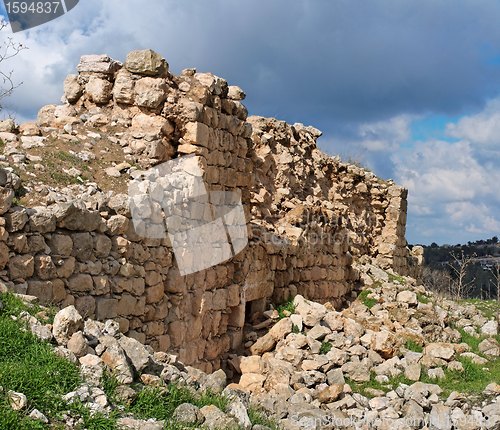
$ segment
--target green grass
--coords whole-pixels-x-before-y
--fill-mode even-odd
[[[285,315],[285,311],[289,312],[290,314],[294,314],[295,312],[295,307],[292,299],[280,305],[276,308],[278,312],[280,320],[281,319],[282,319],[288,316],[290,315]]]
[[[482,355],[479,351],[479,345],[483,339],[485,338],[480,336],[476,337],[468,333],[462,328],[457,328],[461,336],[461,341],[465,343],[470,347],[471,351],[477,354],[481,354]]]
[[[319,352],[321,354],[326,354],[331,350],[332,346],[333,345],[329,342],[323,342],[321,345]]]
[[[16,315],[25,310],[32,313],[40,310],[35,306],[28,307],[12,294],[0,294],[0,298],[4,304],[4,308],[0,313],[0,385],[6,390],[11,390],[25,394],[29,400],[28,409],[36,408],[49,417],[55,417],[65,410],[67,405],[61,400],[61,396],[77,388],[81,382],[77,366],[62,358],[55,355],[52,348],[48,343],[41,341],[28,331],[23,331],[19,322],[12,319],[10,315]],[[8,422],[13,413],[9,408],[5,408],[5,400],[0,406],[0,422]],[[26,419],[21,412],[18,416],[21,422]],[[1,428],[10,428],[6,424]]]
[[[410,385],[414,382],[409,380],[402,375],[390,379],[389,382],[382,384],[375,380],[376,375],[373,371],[371,374],[370,381],[358,383],[351,380],[346,379],[346,382],[350,385],[353,392],[359,393],[369,398],[374,396],[368,392],[367,393],[367,389],[373,389],[380,390],[386,393],[391,390],[396,388],[402,383]]]
[[[500,310],[499,307],[499,303],[495,300],[468,299],[464,299],[466,300],[460,301],[464,304],[473,304],[487,319],[495,318]]]
[[[62,414],[67,413],[74,418],[81,418],[83,424],[74,430],[116,430],[118,416],[131,414],[140,419],[154,419],[166,421],[165,430],[182,430],[195,427],[189,427],[173,422],[172,417],[176,408],[183,403],[191,403],[201,408],[208,405],[214,405],[223,411],[227,410],[229,401],[226,397],[208,392],[195,392],[188,388],[175,385],[159,388],[144,387],[130,406],[120,404],[117,397],[118,380],[110,373],[105,373],[102,380],[102,385],[110,403],[116,407],[108,416],[101,413],[91,413],[86,406],[79,403],[68,405],[62,401],[62,396],[76,389],[81,383],[78,367],[67,360],[56,356],[51,345],[38,339],[28,331],[23,330],[21,321],[12,319],[24,310],[36,315],[42,312],[51,313],[38,306],[25,304],[10,293],[0,295],[0,299],[4,306],[0,313],[0,384],[4,389],[0,391],[0,430],[29,430],[62,429]],[[26,394],[29,403],[26,411],[18,412],[13,411],[8,402],[6,395],[7,389]],[[259,411],[250,410],[252,422],[269,426],[273,430],[278,428]],[[38,409],[50,419],[51,427],[37,421],[32,420],[26,415],[34,408]]]
[[[405,344],[405,348],[411,351],[420,353],[423,352],[423,346],[416,342],[410,339],[408,340],[407,340]]]
[[[154,418],[167,421],[171,419],[176,408],[183,403],[189,403],[201,408],[208,405],[214,405],[224,412],[227,408],[229,403],[228,399],[221,395],[217,395],[210,392],[198,393],[194,393],[187,388],[177,386],[172,384],[165,388],[145,388],[138,394],[137,399],[133,402],[128,411],[138,418],[145,419]]]
[[[279,430],[279,426],[275,421],[266,417],[260,410],[253,407],[249,407],[247,411],[250,420],[253,426],[257,425],[261,425],[269,428],[272,430]]]
[[[297,334],[301,333],[300,332],[300,330],[298,326],[294,324],[292,326],[292,333]]]
[[[47,154],[44,158],[44,164],[47,169],[47,174],[50,179],[59,185],[67,186],[73,184],[79,184],[87,179],[84,174],[80,175],[81,180],[77,177],[74,177],[63,172],[61,167],[67,166],[68,167],[75,167],[80,170],[88,172],[89,168],[85,162],[76,156],[65,151],[60,150],[53,153]]]
[[[92,414],[84,405],[77,403],[71,404],[71,411],[72,415],[79,417],[83,420],[83,426],[77,427],[80,430],[117,430],[117,422],[118,412],[113,412],[107,416],[103,414],[98,412]]]
[[[463,357],[457,359],[462,365],[465,371],[461,372],[444,369],[445,378],[438,380],[428,378],[426,369],[422,369],[422,374],[420,381],[425,383],[438,384],[443,390],[441,397],[445,400],[453,390],[468,395],[481,395],[487,385],[495,381],[500,381],[500,360],[496,360],[485,365],[478,365],[473,363],[470,359]],[[358,392],[368,397],[373,397],[366,389],[375,389],[387,392],[398,387],[401,384],[413,385],[414,381],[408,380],[403,374],[390,379],[388,383],[381,384],[375,380],[375,375],[372,373],[370,381],[362,383],[358,383],[351,381],[347,381],[354,392]],[[487,371],[483,370],[485,367]]]
[[[39,421],[33,420],[27,417],[21,412],[17,412],[12,410],[5,395],[0,392],[0,429],[5,430],[42,430],[47,429],[47,426]]]
[[[120,384],[116,377],[110,372],[106,370],[103,374],[101,381],[101,386],[107,397],[109,402],[113,404],[117,405],[121,403],[117,396],[117,389]]]
[[[497,359],[484,365],[475,364],[469,359],[465,357],[458,357],[457,359],[462,365],[465,371],[461,372],[444,369],[445,377],[437,381],[428,377],[426,371],[423,369],[421,380],[422,382],[438,384],[443,389],[442,398],[447,398],[452,391],[457,391],[464,394],[471,395],[480,395],[489,383],[500,381],[500,360]]]
[[[389,280],[390,282],[395,283],[403,284],[403,286],[406,282],[405,278],[404,277],[399,275],[386,272],[388,274]]]
[[[376,304],[377,304],[377,300],[373,298],[368,297],[372,292],[373,291],[369,289],[365,289],[367,290],[363,290],[359,295],[358,298],[364,305],[370,309]]]
[[[1,301],[3,302],[5,307],[4,312],[9,313],[16,316],[25,311],[31,315],[36,317],[42,324],[52,324],[56,313],[57,313],[58,309],[54,306],[48,307],[43,307],[35,303],[31,304],[23,302],[10,292],[6,294],[1,294],[0,297]]]
[[[417,300],[419,303],[428,304],[430,302],[430,298],[426,295],[421,293],[417,293]]]

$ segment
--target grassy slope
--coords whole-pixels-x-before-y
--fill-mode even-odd
[[[63,429],[62,413],[70,409],[71,415],[83,418],[83,427],[89,430],[116,430],[119,416],[132,415],[137,418],[146,419],[154,418],[167,421],[165,430],[178,430],[194,428],[198,426],[184,426],[172,421],[173,412],[181,403],[190,403],[198,406],[213,405],[224,411],[228,405],[228,401],[225,397],[208,392],[200,393],[193,392],[187,388],[174,385],[160,388],[144,388],[139,393],[136,400],[130,405],[121,404],[116,396],[117,380],[111,375],[106,375],[103,381],[103,387],[110,401],[120,407],[108,417],[98,414],[92,414],[82,405],[69,406],[61,401],[61,396],[77,388],[82,383],[77,366],[55,355],[51,345],[38,339],[28,331],[23,330],[21,322],[12,318],[25,310],[33,314],[40,314],[41,308],[36,306],[28,307],[11,294],[0,294],[0,300],[4,306],[0,313],[0,386],[4,388],[0,392],[0,430],[26,430]],[[26,395],[29,401],[28,410],[21,412],[12,411],[7,398],[7,390],[20,392]],[[253,424],[265,424],[273,429],[277,428],[273,422],[267,419],[255,409],[249,409],[249,415]],[[62,423],[49,426],[37,421],[31,420],[27,415],[36,408],[49,417],[52,423]]]

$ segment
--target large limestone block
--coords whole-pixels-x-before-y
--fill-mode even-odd
[[[64,96],[66,100],[70,103],[76,103],[80,98],[83,93],[83,89],[78,81],[78,75],[68,75],[64,82]]]
[[[120,63],[116,62],[106,55],[85,55],[81,57],[79,65],[77,67],[78,72],[82,74],[100,74],[111,75],[117,71],[120,67]]]
[[[85,88],[85,93],[87,94],[91,101],[97,104],[105,104],[111,99],[112,91],[112,84],[107,80],[95,77],[92,77],[86,85]]]
[[[145,77],[138,80],[135,85],[135,102],[138,106],[153,109],[157,108],[166,100],[168,88],[166,79]]]
[[[35,266],[34,261],[34,257],[30,255],[19,255],[10,259],[8,266],[9,268],[9,275],[11,279],[27,279],[33,276]]]
[[[72,203],[61,203],[55,208],[54,213],[57,219],[58,227],[70,230],[93,231],[97,229],[101,222],[101,218],[98,212],[93,212],[89,211],[85,208],[76,205]]]
[[[113,91],[113,97],[116,102],[130,105],[134,103],[135,97],[134,89],[135,85],[135,82],[130,72],[122,68],[117,74],[115,80]]]
[[[129,72],[147,76],[164,76],[168,71],[168,64],[165,59],[162,58],[161,55],[152,50],[148,49],[146,50],[138,50],[130,52],[127,56],[125,63],[125,67]]]

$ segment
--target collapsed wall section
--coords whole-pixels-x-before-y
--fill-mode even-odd
[[[117,147],[128,164],[130,178],[137,178],[141,170],[187,156],[196,157],[209,192],[240,192],[247,225],[248,245],[233,257],[214,266],[183,275],[176,260],[170,238],[139,234],[131,216],[129,198],[126,194],[99,191],[99,184],[94,184],[84,193],[58,192],[44,205],[28,208],[13,200],[20,185],[18,176],[9,168],[0,170],[0,277],[13,291],[38,296],[43,303],[61,306],[72,304],[83,314],[99,320],[116,319],[124,333],[161,350],[176,352],[183,363],[209,371],[220,366],[224,354],[241,346],[244,325],[253,314],[263,311],[267,303],[280,303],[299,293],[309,298],[340,306],[359,278],[352,266],[353,258],[374,257],[385,267],[408,273],[412,261],[404,237],[406,214],[406,191],[392,183],[380,180],[371,173],[321,153],[315,144],[321,132],[311,127],[247,115],[243,92],[219,77],[189,69],[176,76],[170,74],[166,61],[153,51],[133,51],[123,65],[105,56],[84,56],[78,67],[79,74],[69,76],[64,83],[64,104],[41,108],[37,123],[2,130],[0,137],[6,144],[7,163],[20,158],[33,146],[55,138],[75,142],[75,155],[87,135],[98,132],[107,136],[109,148]],[[164,214],[143,207],[141,222],[164,226]],[[189,183],[177,180],[175,193],[189,195]],[[205,220],[205,208],[199,207],[197,221]]]

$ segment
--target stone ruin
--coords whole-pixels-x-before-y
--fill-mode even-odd
[[[249,115],[243,103],[245,92],[214,75],[186,69],[178,76],[172,74],[165,59],[151,50],[131,52],[123,65],[105,55],[83,56],[76,74],[65,79],[63,104],[42,107],[36,122],[17,126],[10,121],[1,122],[0,138],[5,144],[0,181],[0,277],[14,292],[37,296],[43,304],[74,305],[82,315],[100,320],[115,319],[124,333],[158,350],[174,352],[182,362],[209,372],[220,367],[225,356],[242,346],[244,324],[273,304],[279,304],[298,295],[341,308],[361,280],[352,262],[370,259],[381,267],[418,278],[422,256],[420,250],[409,251],[405,237],[407,191],[390,181],[384,181],[368,171],[320,152],[316,143],[322,132],[312,127]],[[182,276],[168,237],[142,237],[134,227],[127,193],[101,191],[98,184],[78,187],[79,193],[59,191],[58,196],[29,207],[24,207],[15,199],[21,186],[17,172],[35,159],[26,156],[25,151],[35,146],[42,148],[47,139],[58,139],[92,150],[92,135],[105,135],[108,145],[119,150],[132,178],[138,171],[186,156],[196,157],[208,191],[240,192],[247,224],[248,244],[241,252],[213,267]],[[114,169],[120,177],[121,164]]]

